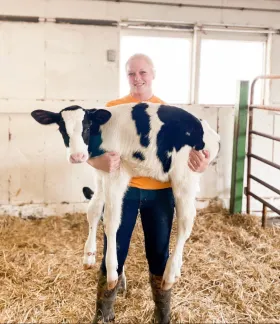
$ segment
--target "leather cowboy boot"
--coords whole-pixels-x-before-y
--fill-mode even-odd
[[[154,319],[155,323],[162,324],[169,324],[171,315],[170,313],[171,293],[172,288],[168,290],[162,290],[161,288],[162,276],[157,276],[150,273],[150,282],[152,290],[153,299],[155,304],[154,315]]]
[[[97,290],[96,311],[95,316],[92,324],[101,323],[106,323],[113,322],[115,317],[114,309],[114,305],[117,293],[121,285],[122,286],[126,286],[125,282],[125,277],[121,274],[118,279],[117,285],[113,289],[109,290],[107,288],[107,279],[105,275],[100,271],[97,286]]]

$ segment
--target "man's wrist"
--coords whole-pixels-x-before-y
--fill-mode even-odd
[[[101,157],[99,156],[97,157],[90,157],[87,161],[88,164],[95,168],[96,164],[97,158]]]

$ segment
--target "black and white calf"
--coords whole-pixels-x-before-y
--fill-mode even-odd
[[[43,125],[57,123],[68,151],[68,160],[72,163],[86,162],[89,156],[88,151],[89,136],[101,136],[100,150],[119,152],[121,159],[121,165],[119,170],[112,173],[97,171],[98,175],[95,192],[88,207],[89,235],[85,246],[84,265],[90,267],[95,263],[96,241],[96,231],[105,201],[104,220],[105,232],[107,236],[107,252],[106,257],[107,279],[109,290],[114,287],[118,279],[117,268],[117,258],[116,233],[120,223],[122,200],[131,178],[135,176],[151,177],[164,182],[171,180],[174,195],[178,222],[177,237],[175,248],[167,263],[163,278],[162,289],[169,289],[180,275],[184,245],[191,233],[196,212],[195,205],[195,199],[199,186],[200,174],[191,171],[187,164],[191,148],[198,150],[207,149],[210,153],[210,159],[213,160],[217,155],[219,148],[220,137],[209,125],[206,121],[198,119],[183,109],[167,105],[147,103],[143,102],[138,104],[127,104],[111,107],[110,110],[96,109],[86,110],[78,106],[68,107],[57,113],[41,110],[32,111],[33,118]]]

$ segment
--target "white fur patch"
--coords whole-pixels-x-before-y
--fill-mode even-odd
[[[78,109],[76,110],[66,110],[62,112],[62,116],[65,123],[66,129],[69,136],[70,137],[75,131],[75,133],[80,132],[78,133],[82,134],[83,125],[82,124],[83,118],[84,120],[85,113],[82,109]]]
[[[76,109],[78,110],[67,110],[62,112],[62,116],[65,123],[66,130],[69,137],[69,149],[67,150],[68,160],[72,154],[76,154],[80,153],[88,155],[88,148],[84,141],[82,137],[83,127],[83,120],[86,112],[81,109]]]

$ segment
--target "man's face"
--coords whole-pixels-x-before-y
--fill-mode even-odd
[[[152,84],[154,77],[154,72],[152,68],[145,59],[141,58],[135,58],[130,61],[127,65],[127,75],[130,87],[131,94],[143,94],[147,92],[151,92],[152,90]]]

